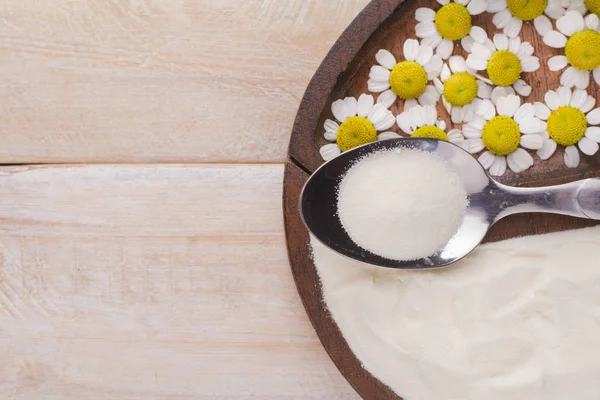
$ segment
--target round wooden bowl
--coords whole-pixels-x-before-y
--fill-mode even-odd
[[[321,288],[316,269],[311,259],[309,235],[300,218],[298,207],[300,192],[308,176],[323,163],[318,149],[325,143],[323,136],[325,119],[331,118],[331,103],[338,99],[368,93],[367,84],[370,67],[375,63],[375,54],[380,49],[387,49],[399,58],[404,41],[409,38],[415,38],[415,10],[419,7],[440,8],[434,0],[373,0],[352,23],[335,44],[317,71],[307,89],[300,106],[291,137],[284,179],[283,206],[287,245],[291,268],[299,293],[309,317],[324,347],[339,370],[360,395],[366,399],[400,399],[397,395],[362,368],[361,364],[351,351],[323,302]],[[553,185],[591,177],[600,177],[600,153],[593,157],[582,156],[581,165],[576,169],[567,169],[564,165],[561,149],[550,160],[542,162],[534,156],[536,163],[532,168],[518,175],[508,172],[499,180],[503,183],[516,186],[536,186]],[[540,214],[510,216],[494,226],[484,241],[489,242],[521,236],[581,228],[597,224],[592,221],[563,216]],[[546,66],[548,59],[559,53],[544,44],[531,23],[525,23],[520,38],[531,43],[542,66],[538,72],[522,75],[533,88],[532,94],[523,101],[543,101],[545,92],[559,87],[560,72],[549,72]],[[492,23],[492,14],[485,13],[473,18],[473,23],[484,28],[490,36],[498,31]],[[599,99],[599,90],[592,80],[587,92]],[[389,109],[396,115],[402,111],[403,103],[399,101]],[[438,104],[438,113],[452,126],[447,112]],[[466,56],[458,46],[454,53]],[[401,131],[396,126],[391,130]]]

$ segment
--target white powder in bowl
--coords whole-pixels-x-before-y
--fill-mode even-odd
[[[434,271],[400,271],[367,266],[339,255],[313,240],[314,260],[318,270],[326,304],[349,345],[366,369],[406,400],[600,400],[600,227],[584,230],[515,239],[481,246],[467,258],[451,267]]]
[[[343,227],[354,242],[363,249],[389,259],[410,261],[430,256],[445,246],[456,233],[461,225],[468,202],[465,188],[459,175],[448,167],[446,163],[431,153],[410,149],[395,149],[376,152],[363,158],[349,168],[338,187],[338,215]]]

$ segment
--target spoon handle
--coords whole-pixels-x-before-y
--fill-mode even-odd
[[[502,200],[498,205],[498,213],[494,221],[495,222],[511,214],[534,212],[553,213],[574,216],[582,218],[600,220],[600,178],[591,178],[557,186],[534,188],[517,188],[498,184],[498,188],[503,192]]]

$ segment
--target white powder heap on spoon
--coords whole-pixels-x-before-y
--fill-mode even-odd
[[[352,240],[360,247],[385,258],[404,261],[415,260],[431,256],[444,247],[457,232],[461,224],[468,204],[467,193],[460,177],[441,160],[433,154],[411,149],[396,149],[377,152],[364,157],[350,168],[343,178],[338,191],[338,215],[344,228]]]

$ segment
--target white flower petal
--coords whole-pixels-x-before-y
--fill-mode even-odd
[[[478,15],[486,11],[488,4],[487,0],[471,0],[469,4],[467,5],[467,9],[471,15]]]
[[[521,31],[523,23],[523,21],[517,18],[512,18],[510,22],[504,28],[504,33],[510,38],[514,38],[518,36]]]
[[[377,62],[382,66],[386,68],[391,71],[396,65],[397,63],[396,59],[392,54],[392,53],[384,49],[382,49],[377,52],[376,57]]]
[[[496,114],[496,110],[494,105],[491,100],[487,99],[476,99],[473,103],[473,110],[475,114],[481,117],[486,120],[492,119]]]
[[[388,81],[390,77],[390,70],[386,68],[379,65],[375,65],[370,68],[369,78],[376,81]]]
[[[600,20],[598,16],[598,15],[591,13],[590,14],[586,16],[584,22],[587,29],[596,30],[600,27]]]
[[[515,93],[514,89],[510,86],[504,87],[500,87],[498,86],[494,88],[492,92],[491,99],[494,104],[497,104],[499,98],[508,96],[509,95],[514,95]]]
[[[495,26],[499,29],[503,29],[504,28],[510,24],[513,18],[512,14],[511,13],[508,9],[504,9],[506,10],[501,11],[494,15],[492,22],[493,22]]]
[[[448,4],[451,1],[449,0],[436,0],[439,4],[443,6],[444,5]]]
[[[416,99],[409,99],[405,101],[404,106],[404,110],[405,112],[418,105],[418,100]]]
[[[586,91],[581,89],[576,89],[573,93],[570,103],[571,106],[577,108],[581,108],[584,104],[588,96]]]
[[[569,11],[555,22],[558,30],[563,34],[567,36],[570,36],[577,32],[581,31],[585,29],[585,25],[583,16],[579,12],[573,11]]]
[[[431,59],[433,56],[433,49],[429,46],[425,45],[421,45],[420,47],[415,61],[419,64],[423,66],[427,64]]]
[[[414,39],[409,39],[407,40],[406,40],[403,46],[403,50],[404,56],[407,61],[415,61],[419,52],[420,47],[418,40]]]
[[[494,162],[493,163],[489,170],[490,175],[495,176],[503,176],[505,173],[507,168],[507,164],[506,157],[502,156],[495,156]]]
[[[482,136],[482,127],[478,126],[480,124],[475,124],[471,122],[463,125],[463,134],[466,138],[470,139],[474,139],[481,138]]]
[[[436,13],[433,9],[424,7],[422,7],[417,9],[415,13],[415,17],[418,22],[422,22],[427,21],[433,22],[435,19]]]
[[[422,45],[427,45],[433,48],[437,48],[443,39],[441,35],[437,32],[436,33],[430,36],[423,38],[421,42]]]
[[[475,117],[474,108],[472,104],[468,104],[464,106],[463,107],[463,122],[468,122],[472,121]]]
[[[543,36],[548,32],[552,30],[552,24],[549,18],[543,15],[540,16],[534,19],[534,25],[538,33],[542,36]]]
[[[352,117],[357,115],[357,102],[356,98],[352,97],[346,97],[344,100],[349,117]]]
[[[371,92],[375,93],[379,93],[384,91],[390,88],[390,85],[389,80],[384,82],[385,81],[381,81],[370,79],[368,81],[368,90]]]
[[[331,119],[327,119],[324,124],[325,133],[324,134],[325,139],[329,141],[335,141],[337,137],[337,133],[339,129],[339,124]]]
[[[436,89],[433,85],[428,85],[426,88],[424,93],[420,96],[419,96],[418,100],[421,105],[435,105],[439,99],[440,95]]]
[[[575,87],[579,89],[586,89],[589,85],[590,79],[590,75],[589,71],[585,71],[577,70],[575,74]]]
[[[508,50],[508,46],[509,42],[508,37],[504,34],[495,34],[493,38],[494,45],[495,45],[497,50]]]
[[[532,90],[531,86],[530,86],[524,81],[520,79],[513,85],[513,87],[518,94],[524,97],[528,97],[531,94]]]
[[[374,99],[372,95],[363,94],[359,97],[357,107],[357,115],[365,118],[368,116],[372,109],[374,104]]]
[[[520,106],[516,112],[514,116],[514,120],[519,124],[525,120],[526,119],[531,118],[535,118],[535,107],[534,105],[529,103],[525,103]]]
[[[545,102],[548,107],[551,110],[556,110],[559,106],[560,108],[560,99],[558,95],[555,91],[548,91],[545,95]]]
[[[529,56],[532,56],[534,52],[534,49],[530,42],[522,42],[518,50],[515,54],[517,55],[519,59],[522,59]]]
[[[477,96],[482,99],[489,99],[491,96],[492,91],[492,87],[484,82],[479,80],[477,81],[478,87],[478,91]]]
[[[378,140],[381,141],[383,140],[396,139],[401,137],[396,133],[391,131],[387,131],[378,135]]]
[[[482,153],[478,160],[483,167],[487,170],[490,169],[493,164],[494,164],[495,158],[494,154],[489,151],[485,151],[487,152]]]
[[[423,110],[424,106],[419,106],[412,108],[409,112],[412,121],[415,127],[421,127],[425,125],[425,122]]]
[[[540,65],[539,58],[534,56],[526,56],[528,57],[524,57],[521,61],[522,68],[524,72],[532,72],[537,71],[540,67]]]
[[[453,107],[451,113],[451,119],[453,123],[462,123],[465,115],[464,111],[464,107]]]
[[[545,139],[542,148],[540,148],[537,152],[538,157],[542,160],[546,160],[550,158],[555,152],[557,148],[557,144],[554,140],[550,139]]]
[[[343,122],[347,119],[350,115],[347,109],[346,103],[342,100],[338,100],[334,102],[333,102],[331,107],[333,115],[338,121]]]
[[[441,57],[437,54],[436,54],[431,57],[431,58],[429,62],[424,66],[424,68],[428,76],[428,80],[431,80],[439,76],[442,69],[443,61]]]
[[[581,111],[585,114],[587,113],[594,108],[596,101],[595,97],[588,95],[584,103],[580,108]]]
[[[391,128],[396,123],[396,119],[394,115],[389,111],[388,112],[384,118],[379,122],[374,124],[375,127],[377,131],[384,131]]]
[[[384,120],[386,116],[390,111],[386,109],[383,105],[379,104],[375,104],[372,110],[367,117],[368,120],[375,125],[380,123]]]
[[[483,43],[488,37],[486,31],[482,28],[478,26],[473,25],[470,31],[469,37],[471,37],[472,38],[474,42]]]
[[[587,137],[583,137],[579,142],[578,145],[579,149],[585,154],[589,156],[592,156],[596,154],[600,148],[598,142],[592,140]]]
[[[443,120],[440,120],[436,121],[436,126],[444,131],[446,130],[447,126],[446,122]]]
[[[520,106],[521,105],[519,97],[515,95],[509,95],[498,99],[497,105],[497,109],[498,115],[504,116],[513,117]]]
[[[562,55],[552,56],[548,61],[548,67],[550,71],[557,71],[561,70],[567,66],[569,62],[568,61],[567,57]]]
[[[410,134],[414,131],[415,128],[412,122],[412,120],[408,112],[405,112],[397,116],[396,120],[397,124],[401,130],[405,133]]]
[[[519,124],[520,130],[523,134],[527,136],[533,134],[540,134],[546,130],[546,123],[537,118],[533,117],[531,118],[526,118]]]
[[[520,48],[521,44],[521,40],[520,37],[516,36],[518,37],[513,37],[509,38],[509,40],[508,51],[512,52],[516,54]]]
[[[425,125],[434,126],[435,126],[437,119],[437,112],[435,107],[433,106],[424,106],[421,111],[423,119]]]
[[[443,60],[447,59],[451,56],[454,49],[454,44],[451,40],[443,39],[437,48],[437,53]]]
[[[474,70],[478,71],[485,70],[487,67],[488,60],[480,58],[479,54],[473,53],[467,57],[466,63],[468,67]]]
[[[564,159],[565,165],[569,168],[576,168],[579,166],[580,162],[580,156],[579,151],[576,146],[570,146],[565,149]]]
[[[503,10],[507,9],[507,1],[505,0],[488,0],[488,5],[486,11],[490,13],[497,13]]]
[[[432,21],[423,21],[425,22],[420,22],[416,24],[415,29],[415,35],[420,38],[423,38],[431,36],[437,33],[436,27],[434,22]]]
[[[329,144],[322,146],[319,150],[320,154],[325,161],[327,161],[334,158],[340,154],[341,154],[341,151],[337,144]]]
[[[389,109],[396,101],[397,97],[397,96],[391,89],[382,93],[379,96],[377,100],[378,103],[383,105],[384,107]]]
[[[473,154],[479,153],[481,151],[486,147],[483,143],[482,139],[469,139],[467,140],[469,145],[467,152],[468,151]]]
[[[596,142],[600,142],[600,127],[588,127],[585,134],[585,137]]]
[[[544,12],[546,15],[553,19],[558,19],[564,15],[566,10],[562,6],[558,5],[549,5]]]
[[[484,45],[479,43],[474,43],[472,47],[472,50],[473,54],[471,55],[476,55],[479,59],[489,60],[493,53],[493,51],[492,51]]]
[[[453,73],[465,72],[467,71],[467,67],[465,59],[461,56],[453,56],[449,58],[449,62],[448,63],[450,68]]]
[[[448,64],[445,63],[442,67],[442,70],[440,76],[442,82],[444,82],[448,79],[449,79],[452,74],[452,73],[448,65]]]
[[[471,36],[467,36],[462,39],[461,40],[461,45],[466,52],[469,53],[472,51],[472,46],[475,42]]]
[[[566,46],[567,40],[566,35],[565,37],[562,33],[553,30],[546,33],[543,37],[543,42],[550,47],[555,48],[563,48]]]
[[[551,111],[546,104],[545,104],[541,102],[536,102],[534,103],[535,111],[535,116],[540,119],[546,121],[549,117],[551,113]]]
[[[443,93],[444,89],[444,85],[441,81],[440,79],[436,78],[433,81],[434,86],[440,95]]]
[[[462,131],[461,133],[460,129],[453,129],[447,133],[448,137],[454,139],[459,138],[463,138]]]
[[[571,89],[564,87],[560,86],[556,91],[557,94],[559,98],[559,103],[561,106],[565,106],[570,104],[572,94]]]
[[[588,124],[593,125],[600,125],[600,108],[597,108],[592,111],[588,113],[586,117],[587,117]],[[599,129],[600,129],[600,128],[596,128]]]
[[[513,172],[518,173],[526,170],[530,168],[534,163],[533,157],[524,149],[519,148],[507,156],[507,162],[509,167]]]

